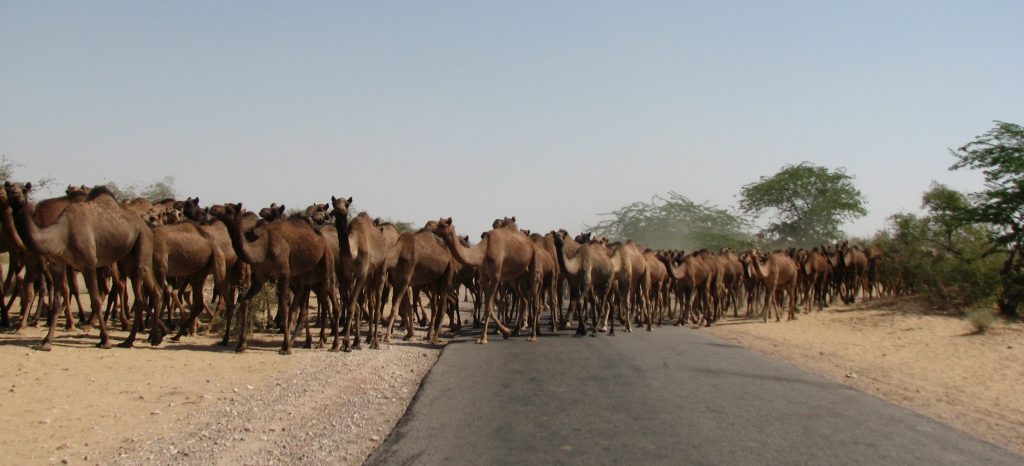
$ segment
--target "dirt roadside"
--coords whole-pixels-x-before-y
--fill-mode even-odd
[[[142,342],[135,349],[94,349],[97,334],[59,333],[52,352],[38,352],[29,348],[43,336],[43,329],[28,329],[24,335],[0,334],[0,372],[4,374],[0,402],[0,447],[2,464],[272,464],[285,462],[359,464],[383,440],[402,414],[441,351],[422,344],[397,342],[379,351],[365,350],[347,353],[297,349],[288,357],[277,354],[280,336],[256,335],[245,355],[215,345],[214,337],[199,336],[153,348]],[[115,343],[125,334],[114,332]]]

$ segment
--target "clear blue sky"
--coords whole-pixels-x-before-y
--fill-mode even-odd
[[[869,216],[845,227],[851,234],[868,235],[895,211],[918,209],[920,195],[934,179],[964,190],[980,188],[979,174],[947,172],[952,159],[947,151],[988,130],[996,119],[1024,124],[1024,1],[690,2],[517,1],[513,2],[0,2],[0,7],[0,152],[21,163],[22,177],[54,176],[61,184],[133,183],[174,175],[180,195],[198,195],[206,202],[242,201],[252,209],[275,201],[298,207],[346,194],[371,213],[416,222],[451,215],[459,231],[476,236],[496,217],[517,215],[523,228],[576,230],[600,219],[596,214],[670,190],[723,206],[733,205],[740,187],[789,163],[808,161],[830,167],[846,167],[868,199]]]

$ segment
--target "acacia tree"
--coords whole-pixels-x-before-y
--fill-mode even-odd
[[[586,228],[596,235],[606,237],[614,241],[631,239],[651,248],[666,249],[683,249],[731,247],[738,250],[751,246],[752,239],[749,233],[749,223],[742,218],[724,209],[705,203],[699,204],[676,192],[669,192],[666,196],[656,195],[648,202],[636,202],[602,215],[612,217]]]
[[[15,171],[21,165],[5,155],[0,155],[0,183],[16,181]],[[46,177],[33,182],[33,190],[36,191],[42,189],[44,190],[52,186],[54,179],[50,177]]]
[[[1000,312],[1005,316],[1016,316],[1018,308],[1024,296],[1024,128],[1016,124],[997,121],[995,127],[967,144],[950,152],[959,160],[949,168],[955,170],[966,168],[982,170],[985,180],[985,190],[970,195],[971,205],[962,207],[956,211],[968,221],[987,223],[993,227],[991,238],[994,244],[1007,250],[1009,254],[1001,270],[1002,291],[998,301]]]
[[[833,170],[806,162],[795,165],[788,165],[770,177],[762,176],[758,181],[742,186],[739,206],[744,213],[757,217],[767,214],[771,215],[770,224],[760,232],[765,238],[782,244],[807,245],[839,239],[843,235],[839,228],[842,223],[861,217],[867,213],[863,196],[853,183],[854,177],[841,168]]]
[[[176,197],[175,180],[173,176],[168,176],[144,186],[135,184],[124,186],[120,186],[111,181],[106,183],[105,186],[112,191],[115,197],[120,201],[136,198],[144,198],[154,202],[161,201],[165,199],[172,199]]]

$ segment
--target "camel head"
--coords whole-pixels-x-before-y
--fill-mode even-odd
[[[284,213],[285,207],[283,204],[279,206],[275,203],[272,203],[270,207],[265,208],[261,209],[259,213],[259,217],[269,222],[271,222],[282,218]]]
[[[190,220],[201,223],[205,223],[208,216],[207,211],[200,207],[199,206],[199,197],[194,198],[188,197],[182,204],[182,213],[184,217]]]
[[[568,236],[568,232],[564,230],[559,230],[557,231],[551,231],[550,233],[554,240],[556,247],[560,248],[564,247],[564,238]]]
[[[470,242],[469,237],[468,235],[461,235],[463,236],[458,236],[459,241],[463,246],[468,247],[470,246]]]
[[[333,208],[333,213],[336,219],[342,218],[347,219],[349,214],[349,208],[353,200],[352,196],[346,199],[342,198],[337,198],[332,195],[331,201],[331,205]]]
[[[434,234],[442,238],[448,238],[449,234],[454,234],[455,230],[451,217],[447,218],[440,218],[437,223],[433,231]]]
[[[329,205],[325,203],[323,204],[317,204],[315,203],[305,209],[305,216],[315,224],[318,225],[323,225],[331,220],[331,214],[329,211]]]
[[[28,194],[31,190],[32,186],[30,182],[25,184],[17,183],[5,182],[5,195],[7,203],[13,208],[18,209],[25,206],[28,202]]]
[[[68,185],[65,192],[67,196],[88,195],[91,189],[83,185],[78,186]]]
[[[226,224],[241,224],[242,217],[245,212],[242,206],[242,203],[232,204],[228,203],[226,204],[212,206],[209,210],[210,215]]]
[[[505,217],[501,219],[495,219],[491,226],[495,229],[505,227],[516,229],[518,229],[516,222],[516,216],[510,217]]]
[[[591,242],[592,238],[592,233],[590,232],[586,232],[588,233],[582,233],[576,236],[575,239],[576,242],[581,244],[585,244]]]
[[[180,222],[184,220],[184,215],[180,210],[174,209],[166,209],[162,214],[162,220],[165,225],[175,224]]]

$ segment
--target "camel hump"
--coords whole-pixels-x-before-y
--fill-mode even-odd
[[[106,186],[102,185],[98,185],[91,189],[86,199],[90,201],[102,196],[105,195],[110,197],[116,201],[116,197],[112,191]]]

